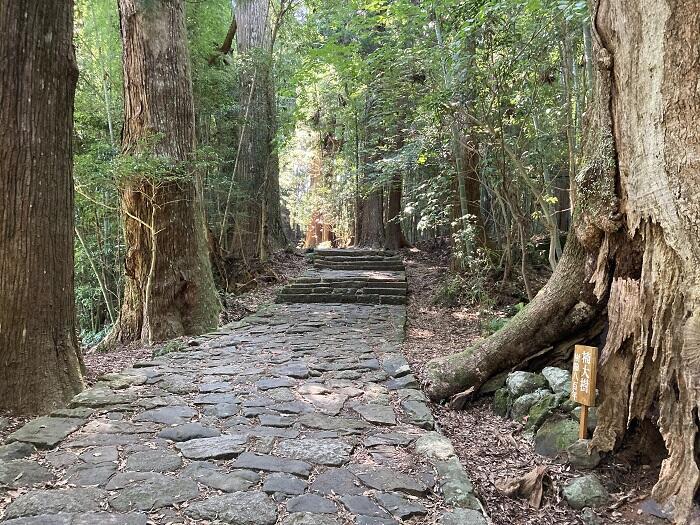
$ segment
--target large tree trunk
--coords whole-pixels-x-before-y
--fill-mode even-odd
[[[125,291],[121,315],[111,339],[124,343],[140,340],[147,343],[206,332],[217,326],[220,305],[213,282],[203,213],[201,181],[189,162],[195,150],[195,122],[183,0],[119,0],[123,54],[124,84],[124,126],[122,134],[122,150],[125,155],[155,159],[170,166],[167,173],[148,174],[128,173],[122,187],[122,207],[125,217],[124,228],[127,246]]]
[[[379,249],[383,247],[385,243],[385,238],[383,210],[383,192],[381,187],[372,190],[371,193],[362,199],[359,233],[356,246]]]
[[[4,0],[0,9],[0,33],[6,35],[0,47],[1,76],[0,81],[0,409],[25,414],[43,413],[66,404],[83,387],[73,291],[73,193],[72,160],[73,104],[78,73],[72,43],[73,21],[73,2],[38,2],[34,0]]]
[[[223,234],[228,238],[227,249],[246,266],[250,266],[253,261],[266,259],[270,250],[287,244],[281,218],[279,184],[279,162],[275,144],[277,122],[274,83],[272,72],[272,50],[270,6],[266,0],[240,0],[235,3],[235,15],[239,26],[236,35],[238,52],[243,62],[240,77],[240,88],[241,144],[236,162],[235,180],[240,195],[236,204],[235,225]]]
[[[472,350],[431,364],[429,371],[429,393],[437,399],[477,385],[494,373],[566,337],[576,319],[570,315],[547,315],[547,308],[572,302],[553,290],[590,288],[603,310],[600,316],[583,315],[576,330],[607,316],[608,332],[601,353],[599,422],[592,443],[600,451],[611,451],[620,443],[632,422],[654,417],[669,452],[653,492],[674,514],[676,523],[686,523],[700,480],[696,450],[700,401],[700,179],[697,162],[700,157],[700,62],[696,61],[700,51],[700,8],[689,0],[642,0],[633,3],[620,0],[594,1],[593,22],[594,53],[597,69],[597,103],[590,111],[583,164],[576,181],[574,231],[568,239],[563,258],[549,282],[533,303],[502,330]],[[521,338],[529,333],[534,335],[529,343]]]

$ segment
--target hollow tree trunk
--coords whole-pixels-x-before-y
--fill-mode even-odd
[[[78,72],[72,44],[73,20],[73,2],[37,2],[33,0],[5,0],[0,9],[0,33],[6,35],[0,47],[0,62],[3,74],[0,78],[0,410],[6,409],[18,414],[44,413],[66,404],[83,387],[73,291],[73,193],[72,160],[73,104]]]
[[[590,111],[582,166],[576,178],[574,233],[570,235],[561,261],[550,281],[532,304],[503,329],[472,350],[431,364],[428,371],[429,393],[437,399],[480,384],[488,376],[513,364],[513,352],[524,358],[560,340],[576,319],[546,309],[566,298],[550,293],[555,289],[591,289],[608,321],[607,336],[601,353],[599,422],[591,444],[600,451],[612,451],[622,440],[629,425],[659,412],[655,420],[669,452],[652,495],[673,512],[676,523],[687,523],[700,480],[696,451],[700,402],[700,224],[700,95],[696,89],[700,78],[700,34],[700,9],[695,2],[680,0],[625,2],[621,0],[597,0],[593,6],[593,46],[597,72],[595,105]],[[592,323],[596,316],[585,315],[579,327]],[[523,333],[535,334],[529,343],[522,342]]]
[[[122,150],[125,155],[153,157],[170,164],[172,172],[158,175],[135,173],[126,176],[121,195],[127,251],[125,265],[126,281],[120,318],[110,339],[125,343],[140,340],[147,343],[206,332],[217,326],[220,305],[213,281],[203,213],[201,180],[188,163],[195,149],[195,121],[183,0],[154,0],[148,3],[137,0],[119,0],[124,72],[124,125],[122,135]]]

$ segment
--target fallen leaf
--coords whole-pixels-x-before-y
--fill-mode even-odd
[[[516,497],[527,498],[531,507],[538,509],[541,505],[543,490],[543,483],[545,475],[548,475],[548,466],[539,466],[523,476],[518,478],[511,478],[502,483],[497,484],[496,488],[509,497]]]

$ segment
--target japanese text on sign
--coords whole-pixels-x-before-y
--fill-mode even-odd
[[[576,345],[575,348],[572,372],[572,384],[571,399],[586,406],[595,406],[596,390],[596,377],[597,371],[598,349],[594,347],[580,345]]]

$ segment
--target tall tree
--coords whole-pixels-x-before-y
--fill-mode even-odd
[[[359,246],[379,249],[384,247],[386,238],[384,224],[384,190],[380,172],[378,168],[378,162],[382,157],[381,148],[384,136],[377,126],[378,119],[374,116],[377,110],[378,102],[375,97],[368,97],[365,104],[364,127],[364,147],[360,184],[360,195],[357,201],[355,212],[358,216],[358,220],[355,245]]]
[[[700,21],[700,9],[695,2],[684,0],[626,2],[622,0],[593,1],[592,30],[597,72],[595,105],[590,111],[582,165],[576,178],[574,228],[567,241],[562,259],[551,279],[535,300],[503,329],[473,349],[430,364],[428,389],[433,398],[442,398],[479,385],[494,373],[512,366],[546,347],[568,348],[571,342],[588,338],[607,323],[601,355],[599,423],[591,444],[600,451],[610,451],[620,444],[628,428],[656,412],[655,419],[668,451],[653,496],[666,504],[678,523],[687,522],[700,481],[697,452],[700,381],[700,182],[698,159],[700,155],[700,95],[696,87],[700,77],[700,36],[696,29]]]
[[[73,25],[73,2],[38,2],[31,0],[6,0],[0,8],[0,31],[6,36],[0,46],[0,62],[3,72],[0,84],[0,407],[18,413],[42,413],[65,404],[83,388],[73,292],[73,191],[72,158],[73,105],[78,72],[72,43]]]
[[[122,153],[132,162],[127,162],[121,193],[127,251],[125,266],[126,276],[123,307],[112,337],[123,343],[139,340],[150,343],[184,335],[197,334],[216,327],[220,305],[215,289],[209,259],[202,205],[201,180],[191,163],[195,148],[195,124],[190,67],[183,0],[119,0],[123,52],[124,92],[124,125],[122,135]]]
[[[276,97],[272,70],[273,28],[271,6],[269,0],[237,0],[235,4],[235,16],[238,26],[236,34],[237,48],[243,63],[239,79],[241,136],[234,177],[241,195],[235,211],[235,222],[230,229],[228,219],[225,215],[221,236],[227,239],[226,248],[246,265],[255,260],[265,260],[272,248],[280,247],[286,243],[281,217],[279,183],[279,161],[275,141],[277,129]]]

